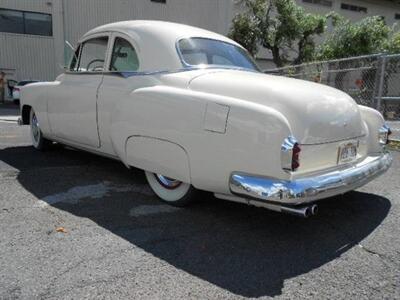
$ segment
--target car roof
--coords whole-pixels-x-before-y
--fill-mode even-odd
[[[177,41],[184,38],[196,37],[219,40],[225,42],[241,47],[240,45],[223,35],[202,29],[182,24],[160,21],[136,20],[134,21],[127,21],[112,23],[100,26],[89,31],[81,38],[79,42],[89,39],[94,35],[113,32],[125,34],[135,42],[135,49],[138,53],[140,63],[139,70],[143,72],[165,71],[178,70],[184,68],[176,48]]]
[[[106,24],[95,28],[87,32],[82,38],[84,40],[87,36],[103,32],[108,32],[112,31],[129,33],[134,32],[138,34],[152,34],[153,36],[157,36],[161,38],[169,38],[175,41],[178,39],[185,37],[200,37],[220,40],[234,44],[240,47],[242,47],[232,40],[220,34],[200,28],[178,23],[162,21],[146,20],[133,20],[131,21],[124,21]]]

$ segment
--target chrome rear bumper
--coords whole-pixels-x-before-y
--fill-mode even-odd
[[[236,172],[232,173],[230,180],[230,187],[231,193],[238,196],[272,204],[295,205],[305,204],[319,199],[326,198],[350,191],[362,186],[383,173],[389,168],[392,162],[392,157],[390,153],[386,152],[378,156],[370,156],[362,161],[344,169],[332,171],[325,173],[297,179],[292,181],[273,179]]]

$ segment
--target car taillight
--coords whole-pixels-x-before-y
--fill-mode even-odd
[[[295,138],[291,136],[289,136],[289,137],[285,139],[281,147],[281,161],[282,169],[286,171],[290,171],[292,172],[297,170],[300,166],[300,154],[301,150],[300,146]]]
[[[299,158],[301,150],[300,146],[296,143],[293,148],[292,157],[292,171],[293,171],[297,170],[300,166],[300,158]]]

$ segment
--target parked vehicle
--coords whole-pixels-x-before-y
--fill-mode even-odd
[[[12,95],[13,88],[17,85],[18,82],[16,80],[12,79],[7,79],[7,89],[8,89],[7,93],[8,97],[6,97],[11,99],[13,98]]]
[[[19,82],[13,87],[12,92],[12,97],[14,102],[19,101],[20,99],[20,94],[21,88],[27,85],[28,84],[35,83],[39,81],[33,80],[24,80]]]
[[[390,131],[379,112],[370,108],[357,105],[351,97],[341,91],[315,83],[265,74],[261,72],[243,47],[224,36],[197,28],[171,23],[155,21],[125,21],[101,26],[90,31],[81,38],[68,70],[53,82],[30,84],[21,93],[22,124],[30,124],[33,147],[43,149],[52,141],[120,160],[128,167],[144,169],[150,187],[164,201],[177,206],[187,205],[194,197],[197,190],[211,191],[218,198],[250,204],[307,217],[317,212],[315,201],[350,191],[362,186],[388,169],[393,158],[385,149]]]

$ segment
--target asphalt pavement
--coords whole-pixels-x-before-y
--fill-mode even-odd
[[[215,199],[212,195],[204,194],[199,202],[188,208],[174,208],[159,202],[147,185],[141,170],[128,170],[119,162],[56,145],[46,152],[35,151],[30,143],[28,126],[16,126],[17,109],[2,107],[0,113],[0,299],[226,299],[249,298],[307,299],[400,299],[400,152],[393,152],[394,160],[393,166],[385,175],[356,191],[320,202],[320,214],[310,219],[302,219],[261,209]]]

